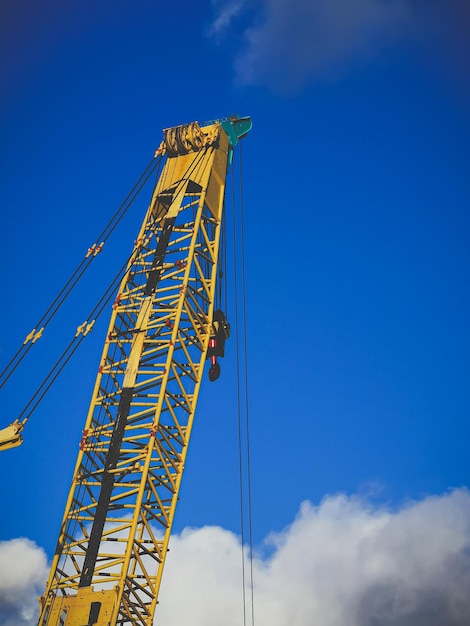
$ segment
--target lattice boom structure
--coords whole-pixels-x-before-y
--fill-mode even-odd
[[[213,123],[202,128],[193,124],[166,131],[166,140],[160,150],[168,155],[115,301],[56,550],[45,594],[41,600],[40,626],[96,626],[152,624],[202,376],[213,325],[214,298],[226,172],[235,133],[235,141],[250,129],[249,117]]]

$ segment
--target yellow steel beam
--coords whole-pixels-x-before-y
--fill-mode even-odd
[[[227,135],[219,123],[200,129],[194,127],[165,135],[167,143],[161,148],[168,156],[135,245],[134,251],[114,305],[64,515],[57,547],[45,593],[41,601],[40,626],[75,626],[92,623],[99,626],[152,625],[189,442],[212,326],[224,191],[230,147]]]

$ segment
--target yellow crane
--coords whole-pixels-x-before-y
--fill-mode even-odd
[[[225,183],[235,144],[251,130],[251,118],[232,117],[200,125],[196,122],[167,129],[158,153],[166,159],[113,305],[111,316],[53,560],[44,595],[40,599],[39,626],[123,626],[152,624],[205,363],[209,359],[209,378],[214,381],[219,375],[218,357],[223,355],[225,341],[231,330],[223,312],[214,307]],[[18,420],[0,432],[0,450],[20,444],[24,421]],[[84,334],[89,328],[88,322],[76,331]]]

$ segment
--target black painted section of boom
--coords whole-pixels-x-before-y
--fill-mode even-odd
[[[144,295],[149,296],[155,292],[161,273],[169,241],[175,222],[175,218],[171,218],[166,220],[165,220],[155,253],[154,258],[145,289],[144,290]]]
[[[114,486],[116,475],[114,471],[117,465],[135,387],[123,387],[117,412],[116,419],[108,451],[106,456],[101,486],[87,549],[80,579],[79,587],[86,587],[91,585],[101,542],[105,523],[108,512]],[[165,220],[156,249],[151,269],[144,290],[144,295],[148,296],[154,293],[157,287],[160,277],[171,234],[174,226],[175,218]]]
[[[111,472],[116,468],[124,433],[133,393],[133,388],[123,388],[120,400],[115,424],[108,452],[106,458],[100,492],[97,505],[94,519],[80,579],[79,587],[86,587],[91,585],[94,570],[100,545],[105,522],[114,485],[115,479],[115,474]]]

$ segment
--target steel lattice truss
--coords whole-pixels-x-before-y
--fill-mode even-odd
[[[211,330],[223,199],[227,164],[228,142],[225,134],[219,130],[218,142],[199,151],[168,158],[134,248],[133,254],[115,302],[67,504],[56,553],[42,606],[40,624],[152,624],[166,554]],[[66,619],[72,607],[78,617],[76,622]],[[96,608],[96,622],[90,621]]]

